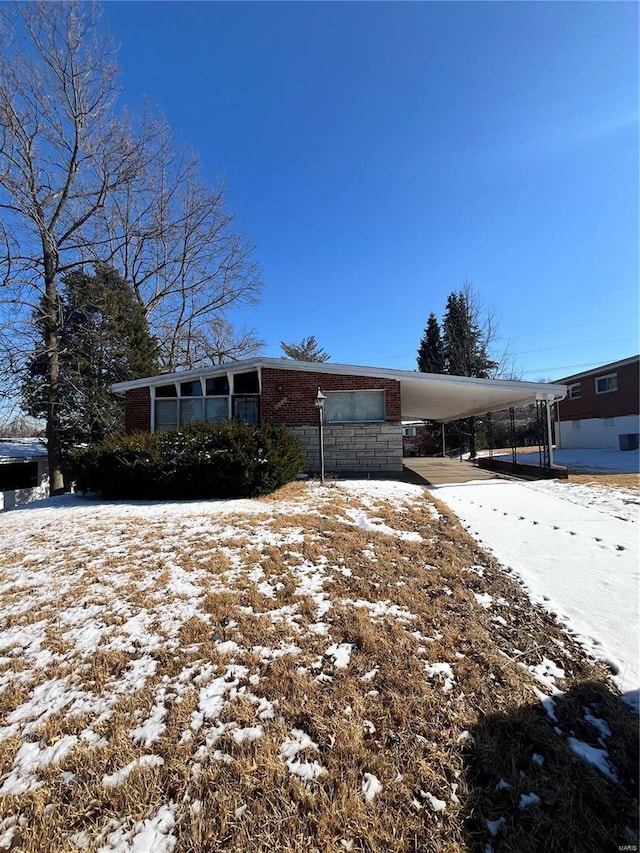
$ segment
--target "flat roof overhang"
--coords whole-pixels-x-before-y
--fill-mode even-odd
[[[114,384],[111,389],[114,393],[123,394],[129,390],[168,384],[172,382],[261,369],[293,370],[311,373],[362,376],[399,381],[401,390],[401,417],[402,421],[421,420],[433,420],[446,422],[530,404],[542,399],[550,403],[564,398],[567,393],[567,385],[432,374],[364,366],[313,362],[303,362],[281,358],[256,358],[246,360],[123,382]]]

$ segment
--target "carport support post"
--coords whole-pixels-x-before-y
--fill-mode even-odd
[[[549,459],[549,463],[550,469],[553,465],[553,452],[552,429],[552,403],[547,402],[547,419],[548,441]]]
[[[516,472],[517,459],[516,448],[516,441],[515,418],[515,411],[514,407],[509,408],[510,424],[510,438],[512,453],[512,460],[513,472]]]
[[[444,421],[441,425],[442,445],[442,455],[444,459],[446,456],[446,449],[445,430],[445,426]]]

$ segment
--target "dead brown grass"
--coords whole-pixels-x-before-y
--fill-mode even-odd
[[[569,482],[585,485],[603,486],[608,488],[623,489],[635,492],[636,494],[640,494],[640,473],[618,474],[576,473],[571,472],[569,476]]]
[[[176,630],[152,653],[156,669],[138,687],[112,695],[141,654],[134,649],[110,649],[105,642],[80,665],[76,676],[70,662],[51,671],[96,696],[110,696],[109,711],[99,719],[64,709],[49,716],[26,740],[48,747],[91,726],[104,745],[80,741],[63,760],[38,770],[39,788],[6,798],[0,820],[19,818],[10,850],[71,850],[76,832],[92,851],[106,844],[110,832],[129,830],[170,802],[175,805],[175,851],[395,851],[482,851],[487,842],[512,851],[606,850],[628,842],[625,828],[635,826],[637,801],[637,723],[613,691],[606,676],[544,612],[532,606],[519,586],[463,531],[453,515],[441,505],[437,519],[427,509],[431,501],[398,507],[383,499],[372,509],[334,488],[317,491],[316,512],[303,512],[310,486],[296,482],[260,502],[274,510],[285,500],[286,513],[238,519],[243,534],[217,542],[213,531],[207,547],[198,534],[171,558],[203,592]],[[171,571],[161,561],[153,567],[154,587],[139,591],[144,574],[133,552],[109,557],[108,566],[122,579],[109,623],[117,629],[131,613],[154,613],[159,601],[187,599],[171,589]],[[569,732],[597,747],[597,735],[584,718],[585,709],[607,721],[613,731],[606,744],[620,776],[615,785],[575,756],[566,744]],[[527,667],[539,664],[547,656],[564,669],[564,699],[556,701],[559,736],[531,690],[538,684]],[[300,751],[295,759],[323,766],[324,774],[307,782],[290,772],[280,750],[295,729],[304,731],[315,745]],[[33,685],[17,678],[26,668],[17,655],[14,675],[0,699],[4,720],[27,702]],[[219,717],[197,722],[202,692],[215,677],[231,685]],[[301,580],[320,570],[331,607],[324,616],[325,636],[309,629],[318,622],[318,602]],[[163,732],[147,747],[130,734],[147,719],[161,696],[164,707]],[[74,556],[76,570],[86,572],[70,593],[82,601],[96,579],[89,554]],[[396,531],[421,535],[417,542],[356,526],[353,511],[377,518]],[[160,766],[136,766],[119,786],[107,787],[102,779],[151,753],[163,760]],[[7,778],[23,739],[15,735],[0,742],[0,770]],[[256,545],[250,534],[257,525],[282,538],[301,532],[302,542]],[[349,666],[337,668],[327,650],[333,643],[350,645]],[[362,793],[364,774],[374,774],[384,787],[370,803]],[[50,643],[62,656],[71,654],[51,613]],[[260,740],[239,742],[233,732],[261,725]],[[434,662],[451,664],[455,681],[426,670]],[[494,840],[485,823],[504,815],[507,821]],[[541,802],[519,810],[519,796],[535,791]],[[489,592],[495,606],[484,610],[474,596]],[[242,653],[218,648],[227,640],[239,644]],[[161,636],[166,627],[157,618],[150,623]],[[30,614],[11,618],[28,627]],[[62,597],[55,605],[60,611],[72,602]],[[543,755],[543,766],[532,763],[532,755]],[[272,706],[272,713],[259,718],[259,709]],[[176,548],[169,536],[160,550]]]

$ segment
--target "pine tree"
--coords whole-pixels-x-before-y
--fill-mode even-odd
[[[419,371],[429,373],[440,374],[444,372],[445,367],[442,336],[440,326],[435,314],[432,312],[429,316],[426,329],[418,350],[417,362]]]
[[[311,362],[326,362],[330,359],[330,355],[323,349],[318,344],[315,336],[311,336],[302,339],[299,343],[287,343],[281,341],[281,347],[286,357],[296,360]]]
[[[488,357],[488,344],[479,325],[478,310],[470,285],[466,284],[462,290],[450,294],[447,300],[445,313],[442,326],[443,348],[446,374],[483,378],[487,378],[498,365]]]
[[[451,292],[447,299],[445,312],[440,326],[433,311],[429,316],[427,326],[418,351],[418,369],[425,372],[482,378],[490,377],[498,367],[498,363],[489,358],[488,349],[495,333],[495,324],[492,313],[488,312],[481,328],[481,302],[469,282],[465,282],[461,290]],[[471,417],[451,425],[450,429],[462,445],[468,441],[472,457],[476,452],[476,441],[477,419]]]
[[[63,280],[58,310],[60,314],[60,433],[63,450],[78,442],[91,442],[123,430],[123,403],[108,390],[112,383],[147,376],[158,371],[157,342],[150,335],[143,310],[129,285],[116,270],[104,265],[96,265],[93,275],[83,271],[70,272]],[[44,352],[39,348],[31,361],[22,388],[23,407],[32,417],[44,417],[47,408],[46,361]]]

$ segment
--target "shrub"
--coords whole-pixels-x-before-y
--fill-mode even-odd
[[[267,426],[249,427],[231,421],[218,424],[196,423],[177,430],[108,438],[101,442],[71,453],[66,462],[66,474],[79,491],[100,493],[104,498],[167,499],[195,499],[239,497],[251,497],[269,493],[295,478],[303,468],[304,454],[299,440],[285,429]]]

